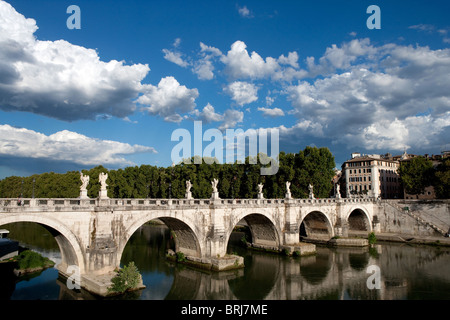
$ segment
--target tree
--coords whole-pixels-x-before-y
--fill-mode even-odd
[[[324,198],[328,197],[333,186],[331,181],[334,175],[334,170],[335,164],[334,157],[328,148],[320,148],[307,146],[305,149],[295,156],[294,163],[295,172],[291,190],[294,197],[306,198],[309,194],[308,188],[309,184],[313,185],[313,190],[315,198]]]
[[[434,174],[433,164],[432,161],[423,157],[416,157],[406,161],[401,161],[400,167],[398,171],[405,190],[409,194],[414,194],[414,195],[423,193],[426,187],[431,185],[433,180]]]
[[[307,187],[311,183],[314,187],[315,197],[327,197],[332,187],[331,180],[334,174],[334,158],[327,148],[307,147],[297,154],[281,152],[276,160],[279,167],[277,174],[264,176],[260,174],[262,167],[275,164],[265,154],[259,153],[256,158],[247,156],[244,163],[235,163],[218,164],[215,158],[206,158],[192,157],[189,164],[182,162],[172,167],[160,167],[145,165],[122,168],[115,170],[109,170],[102,166],[82,170],[83,174],[91,176],[88,188],[88,197],[97,199],[100,189],[98,177],[101,172],[108,173],[107,185],[108,197],[113,198],[169,198],[169,188],[171,198],[185,198],[185,181],[190,180],[192,184],[191,192],[194,198],[207,199],[211,197],[212,190],[211,181],[215,178],[219,179],[218,190],[221,198],[257,198],[257,184],[264,183],[263,193],[265,198],[284,198],[286,191],[286,180],[291,182],[291,192],[293,197],[306,198],[309,192]],[[79,171],[72,171],[64,174],[59,174],[51,172],[27,177],[10,177],[0,180],[0,197],[17,198],[23,193],[23,197],[32,197],[33,179],[35,179],[35,198],[75,198],[79,196],[79,188],[81,184]],[[441,173],[441,180],[445,181],[445,174]]]
[[[438,165],[436,169],[434,183],[433,183],[437,198],[444,199],[450,199],[450,158],[445,159]]]

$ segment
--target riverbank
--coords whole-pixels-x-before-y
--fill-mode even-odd
[[[450,237],[444,237],[422,236],[409,235],[394,233],[377,233],[376,236],[377,241],[392,242],[396,242],[414,244],[420,244],[437,246],[445,246],[450,247]]]
[[[450,237],[428,236],[421,236],[396,233],[375,233],[376,242],[383,242],[404,243],[420,245],[441,246],[450,247]],[[323,239],[309,239],[306,237],[302,237],[301,241],[327,246],[352,246],[357,247],[368,246],[369,244],[367,240],[368,234],[365,232],[355,232],[348,237],[337,237],[329,240]]]
[[[1,262],[4,266],[9,265],[16,277],[20,277],[24,275],[42,271],[55,265],[55,262],[43,256],[36,252],[20,247],[19,255],[10,258]]]

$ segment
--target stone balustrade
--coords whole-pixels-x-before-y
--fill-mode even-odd
[[[70,207],[73,211],[78,207],[86,208],[87,207],[128,206],[137,207],[172,206],[174,205],[181,206],[185,205],[190,206],[194,205],[199,206],[208,206],[212,204],[217,205],[255,205],[272,206],[283,205],[287,203],[294,205],[311,204],[319,205],[323,204],[342,203],[346,204],[353,203],[371,203],[375,200],[368,198],[341,198],[305,199],[297,199],[293,198],[289,199],[169,199],[129,198],[119,199],[111,198],[103,199],[93,198],[89,199],[69,198],[21,198],[20,200],[8,198],[0,198],[0,211],[8,208],[47,207],[47,208],[54,207]]]

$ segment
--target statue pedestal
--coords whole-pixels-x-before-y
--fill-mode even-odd
[[[257,198],[258,199],[264,199],[263,193],[258,193]]]
[[[309,194],[309,199],[314,199],[314,194],[312,193]]]
[[[100,190],[99,197],[101,199],[108,199],[107,192],[107,191],[105,188],[104,190]]]
[[[285,194],[285,198],[287,199],[291,199],[291,193],[289,192]]]
[[[213,192],[211,198],[211,199],[215,200],[213,199],[220,199],[219,194],[219,192]]]
[[[79,198],[82,199],[88,199],[87,192],[87,190],[80,190],[80,194]]]
[[[192,194],[190,191],[186,193],[185,194],[185,198],[189,200],[192,199],[193,199]]]

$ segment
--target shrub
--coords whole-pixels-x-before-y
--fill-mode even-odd
[[[138,269],[132,260],[129,264],[118,271],[116,276],[111,280],[112,286],[108,288],[108,292],[122,293],[130,289],[136,288],[138,286],[141,279],[141,276]]]
[[[248,240],[247,241],[247,236],[245,233],[240,240],[243,245],[246,246],[247,246]]]
[[[368,240],[369,244],[375,244],[377,240],[374,232],[371,232],[368,236]]]
[[[42,268],[54,265],[54,263],[50,260],[49,259],[44,257],[38,253],[30,250],[25,250],[19,255],[18,260],[18,267],[19,269],[23,269]]]
[[[185,256],[183,252],[180,251],[176,253],[176,258],[177,262],[182,262],[186,260]]]

